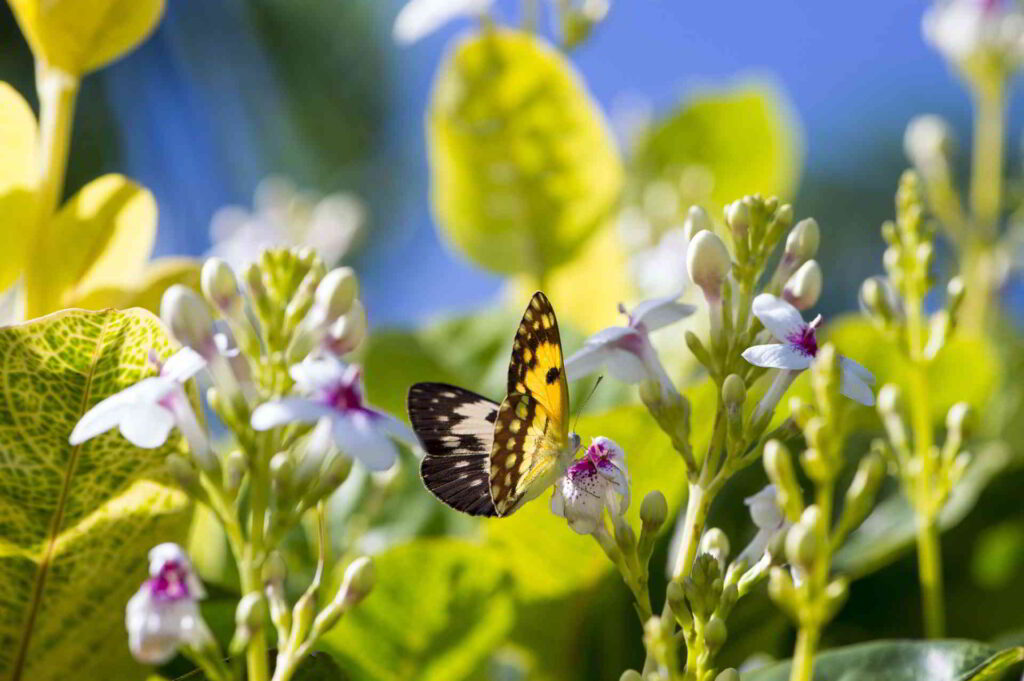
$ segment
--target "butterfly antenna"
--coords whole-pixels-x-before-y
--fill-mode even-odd
[[[578,425],[578,421],[584,408],[596,391],[603,379],[603,375],[598,377],[598,378],[585,399],[583,400],[578,408],[573,425],[572,432],[576,432],[576,426]]]

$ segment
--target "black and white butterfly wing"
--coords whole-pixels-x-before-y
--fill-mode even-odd
[[[487,516],[499,515],[491,498],[490,481],[490,463],[494,439],[494,424],[498,414],[499,404],[468,390],[443,383],[417,383],[411,387],[408,397],[408,411],[411,423],[426,452],[420,468],[422,478],[426,486],[439,500],[455,509],[472,515]]]

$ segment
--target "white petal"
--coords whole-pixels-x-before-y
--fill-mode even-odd
[[[291,376],[297,385],[298,391],[307,394],[312,393],[324,388],[329,388],[339,384],[345,375],[346,365],[337,358],[329,354],[324,354],[308,357],[298,364],[292,366],[289,371]]]
[[[619,381],[630,384],[639,383],[649,378],[649,372],[642,359],[636,355],[626,350],[615,348],[610,350],[606,365],[610,374]]]
[[[765,553],[772,538],[777,530],[759,529],[749,544],[737,556],[736,560],[746,560],[750,566],[761,558]]]
[[[419,440],[411,428],[400,420],[389,414],[378,412],[373,422],[379,429],[391,437],[400,441],[410,447],[418,447]]]
[[[393,34],[396,41],[403,44],[409,44],[415,42],[438,29],[451,20],[463,15],[484,13],[490,6],[492,0],[410,0],[401,10],[395,20]]]
[[[840,384],[840,393],[861,404],[868,406],[873,406],[875,402],[875,397],[871,388],[861,377],[858,373],[848,370],[845,367],[841,367]]]
[[[798,310],[787,302],[770,294],[760,294],[753,300],[752,311],[767,329],[780,341],[786,341],[795,335],[799,335],[807,326]]]
[[[298,422],[314,423],[324,416],[333,416],[338,413],[317,402],[299,397],[287,397],[280,400],[264,403],[255,409],[251,418],[251,426],[258,431],[268,430],[275,427],[289,423]]]
[[[205,367],[206,361],[199,353],[189,347],[184,347],[167,359],[162,368],[161,375],[176,381],[183,383],[192,377]]]
[[[862,365],[847,357],[841,356],[839,361],[841,370],[850,372],[858,376],[861,380],[869,385],[875,385],[875,378],[871,372]]]
[[[384,432],[378,429],[373,418],[365,414],[355,413],[335,418],[332,423],[335,442],[343,454],[359,459],[371,471],[383,471],[389,469],[397,458],[397,452],[391,441]]]
[[[602,344],[587,344],[567,359],[565,363],[566,379],[571,382],[582,379],[601,370],[608,359],[608,348]]]
[[[744,502],[748,507],[753,523],[760,529],[776,530],[781,527],[785,520],[778,505],[775,485],[770,484],[754,495],[745,498]]]
[[[762,367],[792,370],[804,370],[810,366],[812,358],[806,355],[788,344],[769,344],[753,346],[747,349],[742,353],[742,357],[751,364]]]
[[[149,572],[150,576],[157,576],[166,565],[171,562],[187,566],[191,566],[188,556],[181,546],[173,542],[166,542],[155,546],[148,552],[149,566]]]
[[[565,518],[565,500],[562,491],[563,480],[559,478],[554,487],[554,491],[551,500],[551,510],[554,515]]]
[[[122,419],[134,409],[132,405],[115,402],[109,403],[110,397],[89,410],[76,425],[69,438],[69,444],[74,445],[79,445],[119,425]]]
[[[171,411],[157,404],[137,404],[124,413],[119,425],[121,434],[130,442],[140,448],[151,449],[161,446],[166,442],[169,435],[175,424],[174,416]]]
[[[682,290],[677,293],[666,297],[647,300],[640,303],[631,311],[631,325],[636,328],[641,325],[648,333],[653,332],[693,314],[697,310],[694,306],[678,302],[682,294]]]
[[[619,326],[608,327],[597,332],[587,339],[584,344],[585,346],[592,345],[603,345],[605,346],[614,344],[629,336],[636,334],[636,330],[632,328]]]

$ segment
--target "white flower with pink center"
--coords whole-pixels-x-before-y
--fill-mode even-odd
[[[106,398],[90,409],[75,426],[69,438],[69,444],[78,445],[116,427],[128,441],[139,448],[155,448],[164,444],[173,428],[178,425],[195,452],[197,448],[205,448],[205,440],[182,385],[206,366],[206,361],[194,350],[186,346],[162,363],[153,356],[151,360],[159,369],[159,375],[146,378],[120,392]]]
[[[771,541],[776,535],[790,525],[778,505],[775,485],[767,485],[759,492],[743,500],[749,510],[752,521],[757,528],[757,533],[736,559],[745,559],[750,563],[754,563],[761,559],[768,549]]]
[[[579,534],[592,534],[603,524],[603,513],[606,508],[614,517],[623,514],[628,507],[630,499],[630,487],[624,452],[618,444],[606,437],[596,437],[585,454],[570,465],[566,473],[556,484],[551,503],[551,510],[555,515],[566,518],[571,528]]]
[[[1010,0],[939,0],[925,13],[922,24],[924,38],[952,62],[963,63],[983,53],[999,56],[1012,64],[1020,60],[1024,53],[1024,13],[1017,2]]]
[[[649,334],[691,315],[696,310],[693,306],[678,302],[681,292],[670,296],[644,301],[630,311],[620,305],[620,312],[627,316],[627,325],[610,327],[602,330],[587,339],[581,349],[568,358],[565,364],[566,376],[570,381],[582,378],[606,368],[617,380],[632,384],[648,380],[658,381],[666,390],[675,390],[649,338]]]
[[[252,414],[251,423],[253,428],[261,431],[295,422],[316,423],[325,417],[330,423],[334,442],[343,453],[358,459],[371,470],[381,471],[390,468],[398,457],[393,438],[414,446],[417,440],[413,432],[401,421],[368,405],[364,399],[360,367],[346,364],[333,355],[324,354],[309,357],[291,368],[290,373],[301,396],[287,397],[260,405]]]
[[[820,314],[810,323],[805,322],[797,309],[787,302],[769,294],[760,294],[754,299],[752,309],[754,313],[768,331],[780,342],[753,346],[742,352],[743,358],[757,366],[797,373],[809,368],[819,349],[816,333],[821,321]],[[874,382],[874,377],[865,367],[846,357],[840,357],[840,393],[866,406],[873,406],[875,399],[871,386]],[[778,402],[779,394],[772,405]]]
[[[198,603],[206,594],[184,550],[176,544],[166,543],[154,547],[149,554],[149,577],[129,601],[126,608],[125,624],[129,635],[129,645],[132,655],[139,661],[146,664],[157,665],[168,662],[182,646],[199,647],[209,633],[199,611]]]

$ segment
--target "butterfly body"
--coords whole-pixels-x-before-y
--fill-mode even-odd
[[[410,420],[426,452],[420,474],[429,490],[443,502],[456,509],[473,515],[506,516],[539,495],[565,472],[579,445],[578,438],[568,431],[568,397],[558,325],[552,307],[542,292],[534,294],[517,330],[508,373],[507,396],[500,404],[460,387],[437,383],[418,383],[409,390],[408,407]]]

